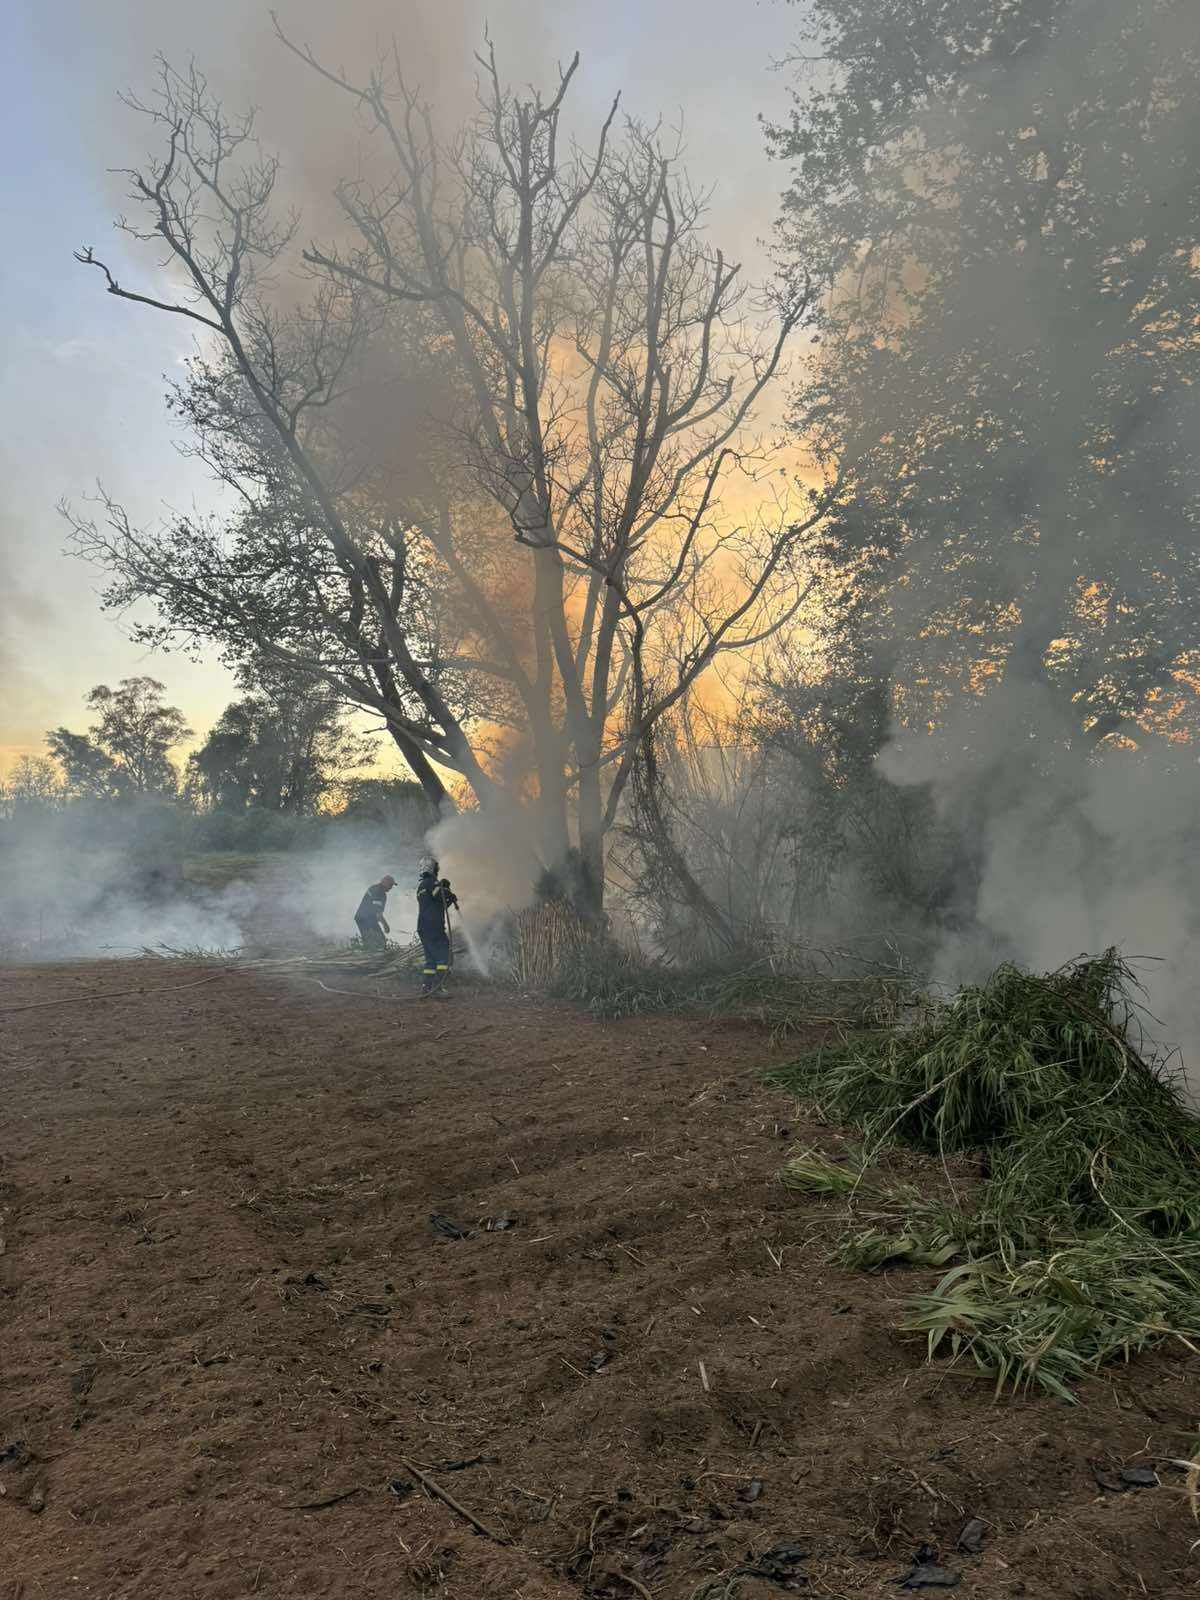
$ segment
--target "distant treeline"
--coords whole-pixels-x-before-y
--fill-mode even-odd
[[[127,838],[132,821],[154,854],[160,851],[262,851],[312,847],[330,829],[348,822],[409,827],[425,813],[425,801],[416,782],[362,772],[374,753],[371,741],[352,732],[337,701],[325,691],[259,677],[222,714],[201,745],[181,764],[172,753],[192,734],[180,709],[164,701],[164,685],[150,677],[124,679],[115,689],[99,684],[86,698],[96,718],[84,734],[61,726],[47,733],[47,756],[22,756],[0,787],[0,843],[13,845],[34,828],[43,834],[52,813],[65,832],[104,839],[113,832]]]

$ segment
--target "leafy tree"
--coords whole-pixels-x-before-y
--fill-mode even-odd
[[[164,684],[146,675],[121,680],[116,689],[100,684],[87,695],[87,703],[100,714],[85,735],[62,726],[48,734],[46,743],[63,768],[68,792],[76,797],[113,798],[135,795],[173,795],[178,787],[178,775],[169,752],[192,733],[180,709],[163,703]]]
[[[874,934],[902,937],[909,949],[931,929],[954,922],[970,904],[975,872],[959,829],[944,825],[926,788],[892,783],[877,762],[892,725],[892,688],[888,673],[862,648],[833,653],[817,648],[778,651],[756,686],[753,736],[767,759],[768,786],[774,790],[787,848],[791,902],[785,915],[788,925],[802,928],[816,911],[829,926],[832,908],[841,903],[840,932],[871,921]]]
[[[318,811],[333,791],[344,788],[351,775],[370,754],[370,742],[354,735],[345,725],[343,709],[334,696],[323,688],[261,676],[251,692],[227,706],[202,745],[189,759],[189,781],[206,803],[223,808],[254,807],[304,816]]]
[[[818,446],[847,470],[847,502],[830,527],[829,553],[855,577],[844,621],[895,666],[901,715],[913,723],[940,716],[948,694],[1006,683],[1074,731],[1083,746],[1187,707],[1200,589],[1200,458],[1194,446],[1200,424],[1200,166],[1200,10],[1192,0],[811,0],[793,120],[773,133],[777,153],[793,165],[782,228],[783,251],[810,264],[824,251],[827,293],[816,365],[799,398],[806,425],[819,413]]]
[[[89,735],[74,732],[63,726],[49,732],[45,740],[53,758],[61,765],[67,794],[72,798],[107,799],[114,797],[122,788],[115,762]]]
[[[26,755],[16,761],[6,781],[0,784],[0,814],[11,817],[23,810],[40,810],[53,808],[61,804],[64,797],[64,782],[62,774],[55,762],[48,757],[33,757]]]
[[[344,786],[344,801],[339,815],[343,820],[364,822],[393,828],[406,829],[418,836],[422,833],[425,821],[421,787],[410,780],[393,777],[359,776],[350,778]]]

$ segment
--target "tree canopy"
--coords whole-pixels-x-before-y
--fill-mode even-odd
[[[314,814],[333,793],[342,791],[372,753],[371,742],[355,735],[346,725],[342,706],[325,688],[261,673],[245,675],[243,682],[248,692],[228,705],[187,764],[189,781],[205,803],[224,809],[254,807],[301,816]]]
[[[845,464],[848,495],[830,526],[830,555],[856,578],[843,621],[880,646],[894,670],[900,714],[914,723],[937,716],[948,695],[1005,682],[1030,684],[1086,742],[1192,712],[1200,518],[1200,340],[1200,192],[1199,9],[1185,0],[812,0],[792,121],[773,131],[775,152],[791,164],[780,248],[810,265],[824,249],[826,293],[816,365],[798,397],[805,429],[818,414],[820,450]]]
[[[48,747],[62,768],[68,793],[77,797],[98,798],[175,794],[180,780],[170,752],[192,734],[180,709],[164,702],[165,685],[148,675],[122,679],[115,689],[103,684],[93,688],[86,701],[99,715],[85,735],[61,726],[47,736]]]

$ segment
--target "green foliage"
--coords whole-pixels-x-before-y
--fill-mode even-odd
[[[355,821],[401,829],[414,834],[422,833],[429,817],[428,803],[419,783],[394,777],[352,776],[342,784],[343,804],[339,815],[347,821]]]
[[[1200,1241],[1182,1236],[1158,1245],[1116,1227],[1097,1234],[1054,1242],[1044,1252],[1030,1255],[973,1257],[952,1269],[930,1294],[914,1297],[900,1327],[926,1334],[931,1356],[941,1350],[968,1360],[981,1372],[995,1377],[997,1391],[1036,1384],[1069,1401],[1074,1398],[1067,1384],[1085,1377],[1106,1361],[1129,1356],[1172,1335],[1191,1343],[1200,1335]]]
[[[90,735],[75,732],[64,726],[48,731],[46,742],[52,757],[62,772],[64,794],[72,799],[101,800],[118,798],[124,791],[116,763],[112,757],[98,745]]]
[[[1171,1333],[1200,1338],[1200,1127],[1171,1076],[1137,1050],[1133,976],[1114,951],[1039,977],[1005,964],[988,981],[934,1007],[919,1025],[872,1033],[772,1069],[771,1080],[818,1104],[826,1115],[861,1130],[873,1155],[897,1141],[940,1156],[982,1153],[987,1175],[967,1206],[951,1206],[861,1175],[852,1187],[863,1204],[839,1249],[844,1262],[870,1268],[897,1261],[943,1266],[965,1255],[935,1290],[916,1301],[904,1326],[926,1332],[932,1351],[945,1347],[996,1375],[999,1384],[1037,1382],[1062,1394],[1068,1379]],[[825,1194],[821,1173],[803,1161],[784,1168],[784,1182]]]
[[[856,1188],[862,1175],[860,1167],[837,1163],[818,1150],[802,1150],[791,1157],[780,1173],[780,1180],[787,1187],[813,1195],[849,1195]]]
[[[791,165],[783,228],[798,267],[826,275],[824,338],[797,398],[796,426],[847,471],[845,503],[830,527],[830,556],[853,568],[851,627],[888,645],[918,720],[983,662],[1040,685],[1070,725],[1107,732],[1138,715],[1194,647],[1200,466],[1194,447],[1200,348],[1191,334],[1200,305],[1200,190],[1194,180],[1199,132],[1200,11],[1192,0],[811,0],[803,22],[819,72],[800,78],[792,120],[774,131],[776,153]]]
[[[571,952],[562,964],[549,991],[557,997],[587,1004],[596,1016],[608,1019],[672,1009],[689,1009],[697,1003],[698,974],[649,961],[610,940],[598,940]]]
[[[327,834],[332,820],[323,816],[304,816],[258,807],[248,807],[244,809],[217,809],[197,813],[188,821],[188,832],[192,848],[197,852],[248,854],[253,855],[318,847]]]
[[[61,726],[47,734],[47,746],[63,771],[65,792],[70,798],[96,800],[175,795],[179,779],[169,752],[192,733],[180,709],[163,702],[164,684],[146,675],[121,680],[116,689],[100,684],[87,695],[87,702],[99,715],[85,735]]]
[[[342,705],[328,689],[303,680],[282,678],[278,672],[244,670],[240,679],[250,692],[227,706],[189,762],[189,781],[200,800],[225,811],[248,807],[300,816],[313,814],[371,753],[369,744],[346,728]]]

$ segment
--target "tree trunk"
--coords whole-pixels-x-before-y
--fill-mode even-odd
[[[579,779],[579,806],[578,825],[579,847],[583,881],[581,888],[588,902],[580,908],[588,915],[600,916],[603,911],[605,884],[604,850],[605,834],[599,763],[594,759],[581,764]]]
[[[431,821],[435,822],[448,812],[454,812],[457,808],[436,769],[423,752],[403,731],[389,724],[389,731],[394,742],[420,784],[431,813]]]
[[[568,796],[566,779],[561,760],[552,759],[539,769],[539,816],[542,847],[548,864],[559,865],[566,859],[570,846],[567,809]]]
[[[669,822],[663,811],[660,796],[661,779],[658,770],[652,729],[643,733],[633,775],[634,801],[642,850],[665,876],[674,884],[682,900],[721,950],[728,952],[736,950],[739,940],[736,928],[693,875],[672,835]]]

